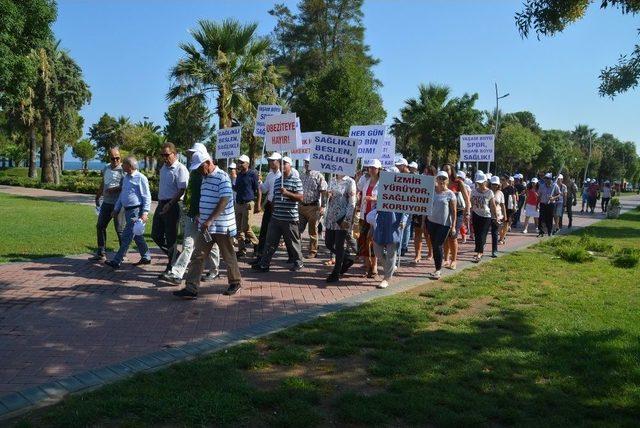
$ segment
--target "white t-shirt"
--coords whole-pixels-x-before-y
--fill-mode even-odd
[[[479,216],[487,218],[491,218],[490,201],[494,198],[494,194],[492,190],[488,189],[481,193],[478,189],[473,189],[471,193],[471,199],[472,209],[474,213]]]
[[[505,204],[505,198],[503,193],[501,190],[497,190],[494,194],[495,201],[496,207],[497,218],[500,220],[504,217],[503,216],[501,205]]]

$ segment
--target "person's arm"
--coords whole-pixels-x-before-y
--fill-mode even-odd
[[[344,219],[342,225],[341,224],[342,229],[348,229],[351,224],[352,224],[353,218],[355,214],[356,202],[356,195],[357,191],[356,186],[354,181],[347,190],[346,198],[348,202],[346,214]]]
[[[498,222],[497,213],[497,207],[495,202],[495,198],[492,198],[489,203],[491,215],[493,221]]]
[[[451,231],[455,234],[457,222],[457,201],[453,197],[449,202],[449,210],[451,226]]]
[[[103,174],[100,186],[98,187],[95,198],[95,205],[98,206],[99,204],[100,197],[102,196],[103,192],[105,175],[103,169]]]
[[[282,194],[282,196],[294,201],[301,202],[303,201],[303,194],[302,192],[296,193],[298,192],[292,192],[283,187],[281,190]]]
[[[216,218],[223,212],[230,198],[227,196],[225,196],[220,198],[218,203],[215,208],[207,219],[202,225],[201,230],[204,231],[208,229]]]
[[[470,216],[471,204],[470,196],[465,185],[461,183],[459,187],[462,194],[465,202],[464,214],[465,218]]]
[[[258,193],[257,194],[257,202],[254,207],[254,213],[258,213],[261,212],[262,200],[262,196],[261,185],[260,180],[258,176],[256,176],[256,183],[254,192]]]
[[[144,222],[146,222],[148,218],[148,214],[150,210],[151,200],[151,194],[149,185],[147,177],[141,174],[140,179],[140,189],[142,200],[142,214],[139,218]]]

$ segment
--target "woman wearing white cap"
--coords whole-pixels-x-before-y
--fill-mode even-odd
[[[366,277],[374,279],[377,275],[377,263],[375,255],[373,251],[370,233],[370,226],[366,220],[366,215],[375,208],[377,199],[379,174],[382,167],[381,162],[377,159],[364,160],[367,168],[368,178],[360,182],[360,186],[358,189],[360,196],[360,218],[359,222],[360,228],[360,233],[358,239],[358,255],[364,257],[365,262],[364,265],[366,272]]]
[[[491,188],[494,193],[494,199],[496,207],[496,214],[497,222],[492,222],[491,226],[492,248],[492,257],[496,258],[498,249],[500,230],[499,224],[506,220],[506,203],[504,194],[501,189],[501,183],[500,179],[497,175],[493,175],[490,180]],[[504,244],[504,240],[500,243]]]
[[[456,217],[455,228],[445,241],[444,248],[444,266],[454,271],[457,266],[458,244],[458,240],[463,224],[469,220],[470,212],[470,201],[469,194],[464,183],[466,175],[463,171],[456,172],[454,165],[448,163],[443,165],[442,170],[448,174],[448,187],[454,194],[456,198]]]
[[[497,210],[493,191],[488,188],[486,176],[482,171],[478,171],[475,176],[476,187],[471,191],[472,217],[472,221],[474,232],[475,254],[472,261],[478,263],[482,258],[487,235],[491,226],[492,222],[497,223]]]
[[[528,232],[529,219],[532,218],[534,219],[534,224],[538,225],[537,224],[537,220],[539,217],[538,211],[539,197],[537,191],[537,187],[538,179],[534,177],[527,185],[525,205],[525,217],[522,234],[527,234]]]
[[[456,235],[457,209],[457,204],[456,195],[448,187],[449,174],[445,171],[440,171],[436,176],[436,181],[431,214],[428,216],[427,225],[432,245],[435,270],[430,276],[433,279],[439,279],[441,275],[441,271],[444,255],[444,251],[443,246],[448,237]]]

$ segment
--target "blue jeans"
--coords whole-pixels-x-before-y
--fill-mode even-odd
[[[408,251],[408,247],[410,239],[412,235],[412,224],[411,217],[409,217],[406,224],[404,230],[403,228],[403,233],[400,248],[401,252],[405,252]]]
[[[130,209],[125,209],[125,217],[126,225],[122,234],[120,247],[113,260],[120,265],[124,257],[128,250],[132,240],[135,241],[138,250],[142,258],[150,261],[151,257],[148,246],[145,241],[143,236],[134,236],[133,231],[133,227],[135,223],[139,218],[142,213],[142,208],[132,208]]]

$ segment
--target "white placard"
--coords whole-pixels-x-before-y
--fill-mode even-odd
[[[290,157],[293,159],[303,160],[306,156],[310,156],[313,143],[316,135],[321,135],[321,132],[317,131],[318,132],[309,132],[301,133],[301,143],[298,148],[290,152]]]
[[[278,105],[259,105],[257,111],[253,136],[265,138],[265,122],[267,117],[281,114],[282,111],[282,107]]]
[[[396,137],[392,135],[387,135],[385,138],[379,159],[385,169],[393,167],[395,163]]]
[[[220,129],[216,131],[217,137],[215,157],[217,159],[236,159],[240,156],[241,136],[241,126],[228,128]]]
[[[435,181],[433,176],[422,175],[407,173],[397,173],[382,171],[380,177],[378,184],[377,204],[376,208],[378,211],[408,213],[408,214],[427,215],[431,214]]]
[[[353,138],[320,134],[315,136],[312,147],[310,157],[310,169],[322,172],[340,174],[350,176],[355,176],[357,155],[358,140]]]
[[[299,132],[297,128],[297,119],[295,113],[289,113],[287,114],[275,115],[267,117],[265,123],[265,146],[267,151],[289,152],[297,148],[297,136]]]
[[[485,134],[481,135],[460,135],[460,162],[494,162],[494,134]]]
[[[350,126],[349,137],[359,139],[358,154],[358,158],[367,159],[380,159],[386,132],[386,125],[367,125],[363,126]]]

